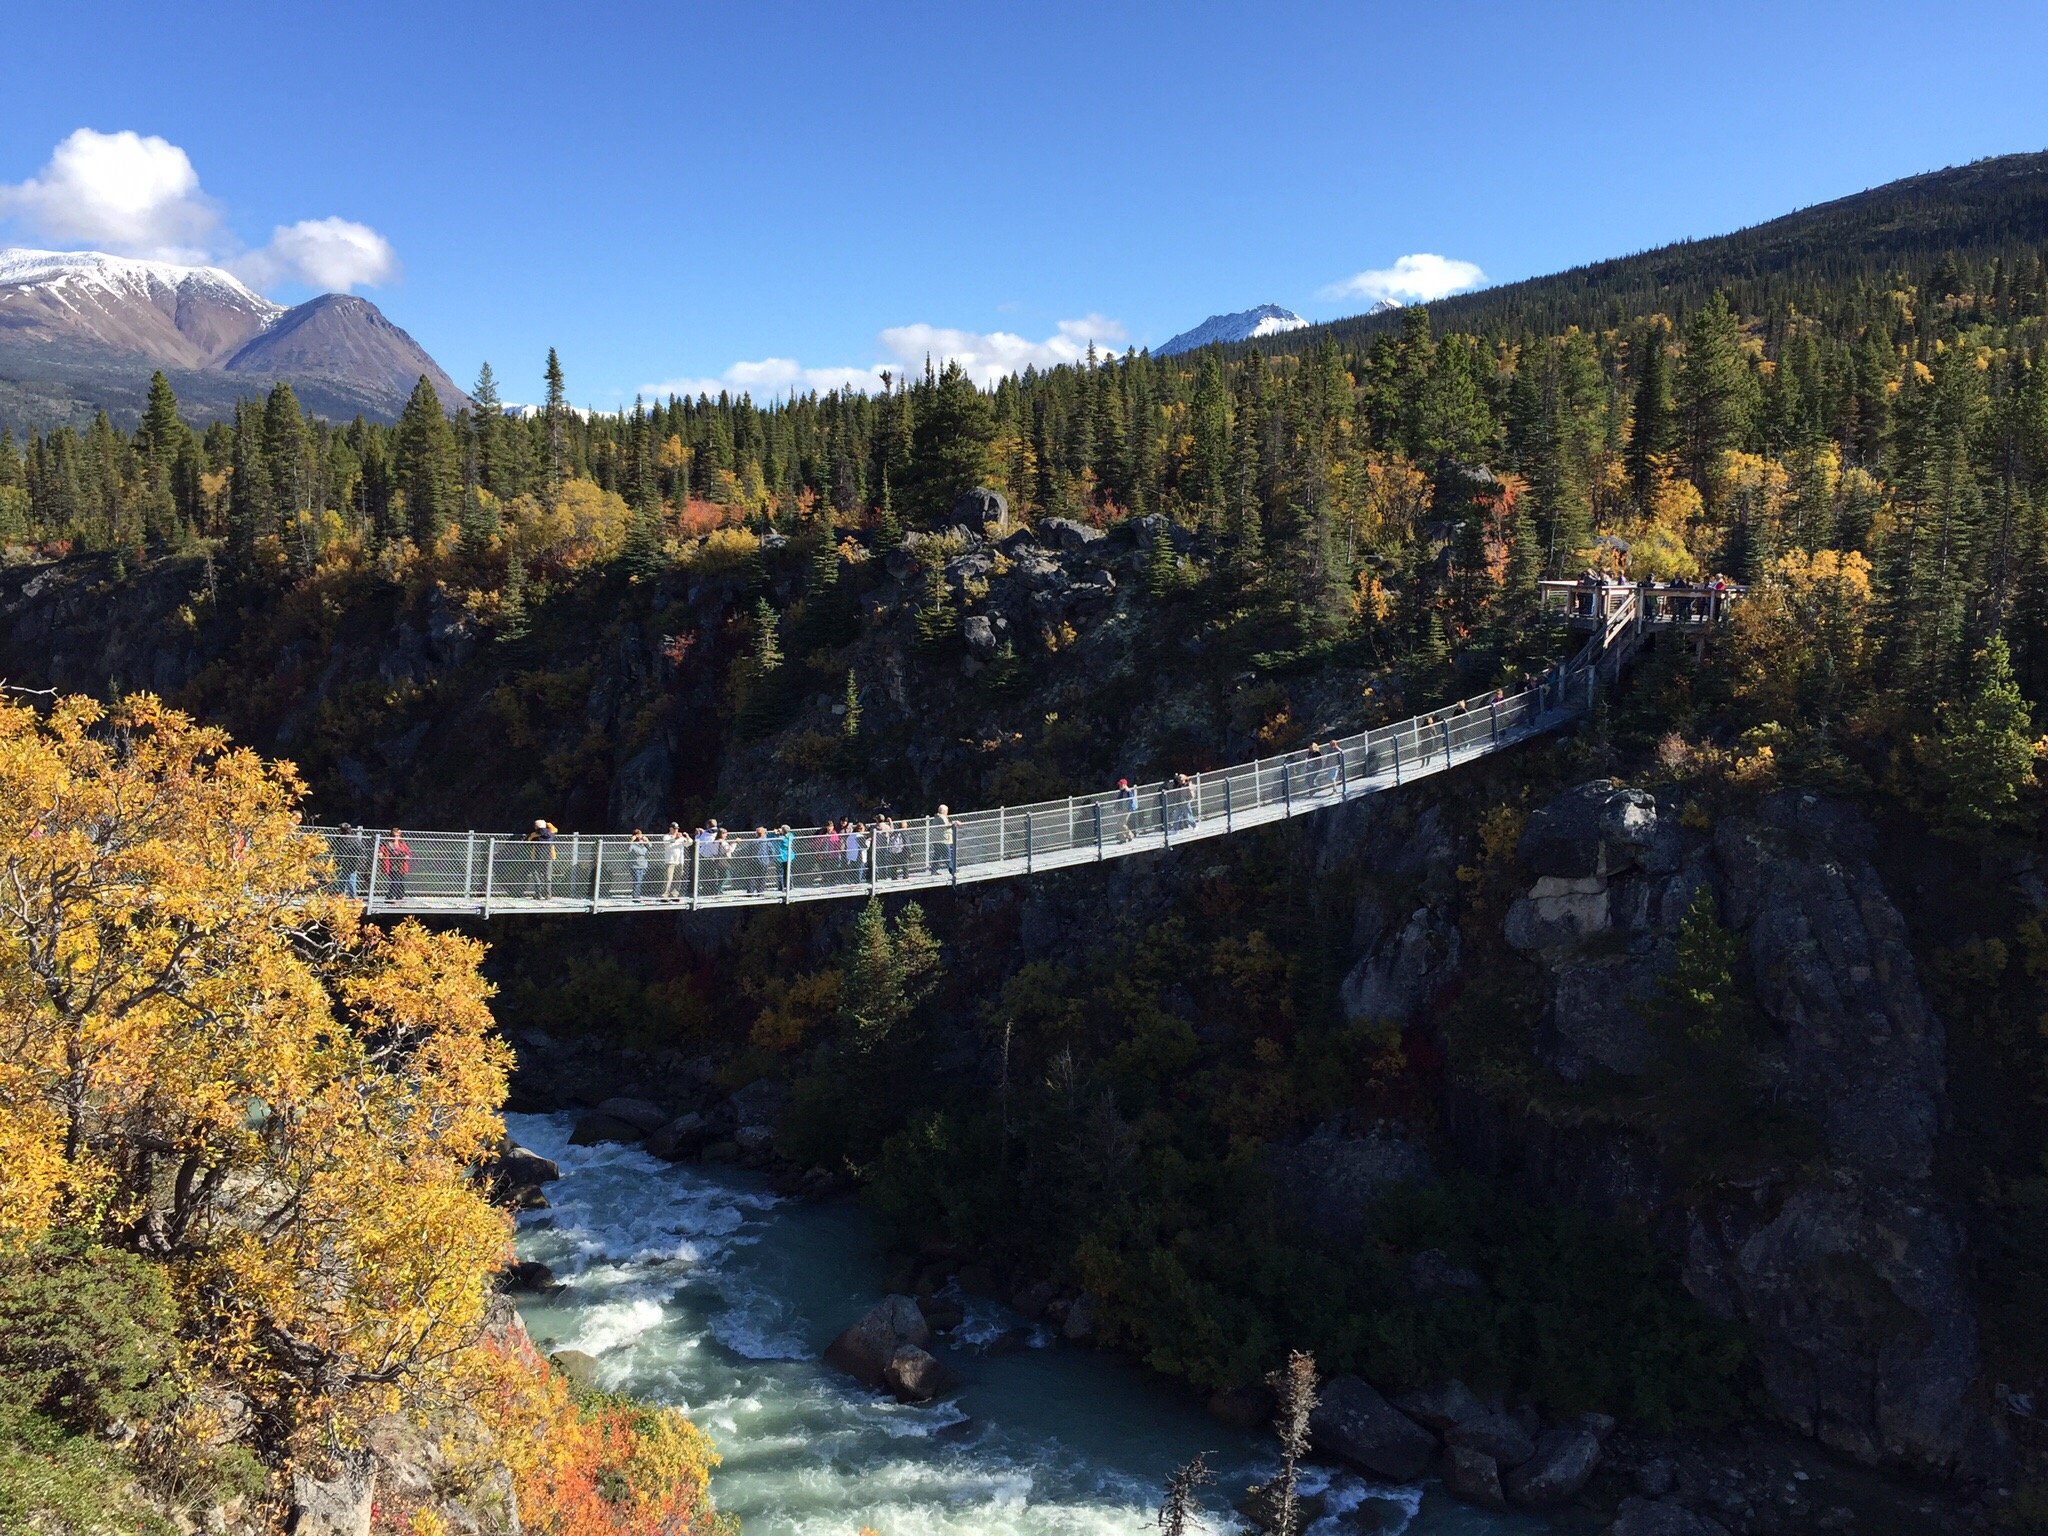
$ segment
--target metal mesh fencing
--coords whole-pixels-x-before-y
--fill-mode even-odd
[[[467,913],[697,909],[837,898],[1006,877],[1172,847],[1303,814],[1444,770],[1555,726],[1588,706],[1601,635],[1535,687],[1510,695],[1478,694],[1431,713],[1282,755],[1139,785],[1021,806],[896,820],[880,816],[836,830],[771,828],[631,837],[543,831],[525,834],[310,827],[329,847],[333,887],[364,902],[372,912]]]

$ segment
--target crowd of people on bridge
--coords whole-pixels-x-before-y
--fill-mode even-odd
[[[568,839],[544,817],[517,838],[427,837],[430,855],[421,877],[435,893],[488,893],[496,899],[686,903],[880,885],[912,879],[959,877],[962,825],[943,803],[927,818],[899,822],[885,807],[871,819],[831,819],[819,830],[798,833],[787,824],[734,829],[712,817],[688,831],[676,820],[654,835],[636,826],[620,850],[617,840]],[[1034,829],[1043,852],[1109,842],[1126,845],[1154,835],[1167,842],[1262,804],[1316,802],[1339,797],[1389,767],[1397,781],[1404,762],[1426,770],[1474,739],[1462,726],[1475,710],[1468,700],[1420,717],[1379,743],[1312,740],[1304,750],[1224,775],[1179,773],[1142,789],[1123,777],[1109,796],[1067,802],[1066,825],[1048,825],[1046,807],[1026,817],[1020,839],[1016,814],[972,817],[974,864],[1030,858]],[[348,897],[402,903],[418,886],[414,865],[422,856],[399,827],[380,834],[346,824],[328,838],[339,887]],[[1505,697],[1499,689],[1476,712],[1498,734],[1494,713]]]

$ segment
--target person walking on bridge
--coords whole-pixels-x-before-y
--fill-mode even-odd
[[[766,826],[757,826],[747,851],[750,855],[753,867],[750,877],[750,890],[752,894],[765,894],[774,875],[775,854]]]
[[[867,840],[865,823],[849,822],[844,833],[842,853],[847,881],[857,884],[861,878],[864,865],[864,851]]]
[[[1118,843],[1127,843],[1133,841],[1137,833],[1138,803],[1137,791],[1127,778],[1119,778],[1117,788],[1118,803],[1121,809],[1121,823],[1117,836]]]
[[[931,839],[928,873],[937,873],[942,867],[950,876],[957,877],[957,828],[946,804],[941,803],[937,808],[930,830]]]
[[[382,845],[379,853],[380,872],[383,876],[387,900],[401,903],[406,897],[412,851],[399,828],[393,827]]]

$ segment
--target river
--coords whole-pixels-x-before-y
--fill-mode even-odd
[[[1021,1349],[998,1343],[1023,1321],[997,1305],[966,1297],[968,1320],[939,1351],[967,1385],[935,1406],[906,1407],[870,1393],[821,1363],[823,1347],[885,1292],[885,1268],[866,1217],[852,1201],[817,1205],[779,1199],[744,1171],[668,1164],[627,1146],[569,1147],[570,1116],[507,1116],[514,1139],[559,1162],[563,1177],[547,1189],[552,1208],[522,1217],[518,1253],[550,1265],[567,1288],[549,1300],[526,1299],[520,1311],[542,1349],[580,1349],[599,1359],[602,1385],[680,1407],[712,1435],[723,1458],[712,1487],[720,1507],[741,1516],[747,1536],[852,1536],[865,1525],[885,1536],[1131,1536],[1151,1531],[1166,1475],[1200,1451],[1219,1474],[1205,1494],[1211,1532],[1238,1528],[1226,1504],[1278,1465],[1269,1445],[1225,1428],[1184,1395],[1105,1353],[1056,1341],[1039,1329]],[[1304,1486],[1329,1500],[1313,1535],[1506,1536],[1543,1530],[1535,1521],[1493,1517],[1448,1499],[1437,1486],[1391,1487],[1311,1469]]]

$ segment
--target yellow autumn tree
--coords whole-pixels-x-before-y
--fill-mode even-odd
[[[362,924],[356,905],[321,893],[317,845],[299,834],[297,777],[145,696],[105,708],[86,698],[59,699],[45,712],[0,699],[0,1178],[0,1245],[19,1251],[63,1228],[162,1262],[172,1278],[192,1370],[224,1375],[254,1410],[261,1450],[277,1466],[347,1446],[371,1417],[428,1401],[481,1331],[491,1277],[506,1253],[510,1223],[477,1190],[470,1171],[500,1136],[507,1052],[493,1037],[476,942],[407,924],[388,934]]]
[[[1794,551],[1773,561],[1746,600],[1733,609],[1729,647],[1736,692],[1762,719],[1784,723],[1831,720],[1865,688],[1871,657],[1869,634],[1873,598],[1870,562],[1858,552]]]

